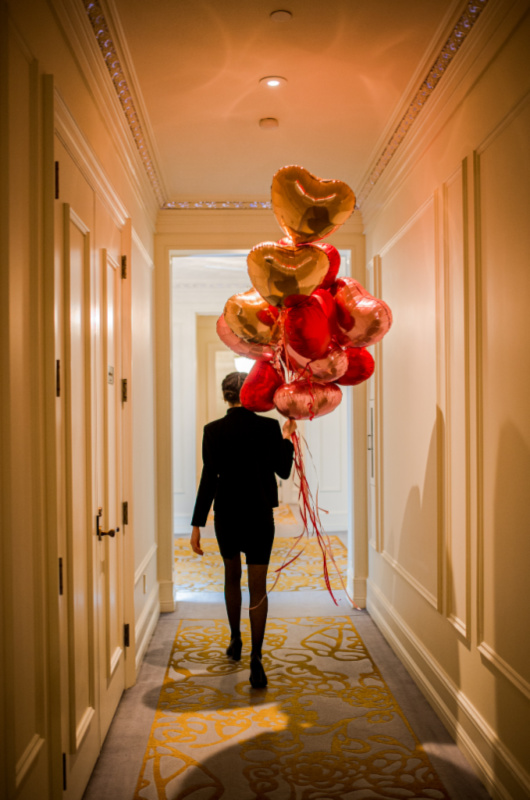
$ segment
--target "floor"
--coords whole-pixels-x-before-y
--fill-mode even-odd
[[[84,800],[130,800],[134,797],[137,781],[178,621],[182,619],[225,619],[223,596],[217,592],[180,592],[177,596],[177,609],[174,613],[162,615],[153,636],[140,671],[136,685],[125,692],[84,796]],[[321,591],[272,592],[269,602],[269,618],[278,617],[349,615],[353,618],[353,622],[416,734],[422,743],[452,800],[486,800],[489,796],[439,720],[385,640],[367,613],[351,608],[343,592],[338,592],[339,606],[335,606],[327,592]]]

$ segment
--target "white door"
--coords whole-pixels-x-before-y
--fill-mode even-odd
[[[61,640],[62,724],[66,799],[81,799],[124,687],[123,588],[123,546],[121,482],[121,357],[120,346],[121,281],[117,258],[100,245],[101,233],[113,229],[97,215],[94,192],[59,143],[57,149],[61,180],[61,199],[57,203],[56,238],[60,240],[56,252],[59,277],[56,288],[58,298],[62,297],[62,326],[58,326],[59,349],[64,354],[61,360],[58,426],[62,434],[64,461],[61,469],[59,506],[64,501],[65,517],[58,534],[63,567],[63,593],[61,597]]]

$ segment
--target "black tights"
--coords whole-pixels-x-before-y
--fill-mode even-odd
[[[261,657],[268,609],[268,601],[266,589],[266,581],[268,565],[258,565],[248,564],[248,578],[250,597],[250,615],[252,650],[251,655]],[[230,559],[224,559],[225,571],[225,587],[224,592],[228,618],[231,632],[231,638],[240,639],[241,593],[241,578],[242,570],[240,553],[238,555]]]

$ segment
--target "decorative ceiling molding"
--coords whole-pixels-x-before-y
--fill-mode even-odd
[[[98,0],[83,0],[84,6],[115,89],[117,96],[125,115],[135,143],[152,186],[159,205],[163,206],[165,199],[162,192],[159,179],[147,147],[138,114],[113,41],[102,9]]]
[[[83,0],[84,6],[139,153],[161,209],[167,210],[267,210],[272,208],[271,201],[231,201],[227,200],[207,201],[168,201],[164,198],[159,179],[147,146],[138,114],[99,0]],[[489,0],[469,0],[465,9],[393,133],[358,195],[356,208],[360,208],[377,182],[447,69],[471,31],[475,23]]]
[[[161,209],[186,210],[194,210],[198,209],[215,210],[235,209],[268,210],[272,208],[271,201],[220,201],[170,201],[163,204]]]
[[[425,104],[434,91],[440,80],[472,29],[479,16],[487,4],[489,0],[469,0],[466,9],[459,19],[449,37],[443,46],[434,63],[416,93],[407,110],[400,121],[366,181],[360,191],[357,200],[358,207],[362,205],[377,182]]]

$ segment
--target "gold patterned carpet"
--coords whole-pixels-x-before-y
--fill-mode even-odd
[[[244,656],[239,664],[226,658],[224,652],[228,639],[228,626],[222,621],[183,620],[179,623],[133,800],[257,800],[368,800],[374,798],[429,800],[449,800],[448,794],[348,616],[268,620],[263,660],[270,681],[267,690],[253,691],[248,682],[249,626],[243,628]]]
[[[192,552],[187,538],[175,539],[175,583],[180,591],[199,591],[222,592],[224,587],[223,578],[223,565],[216,540],[203,538],[201,544],[205,554],[201,558]],[[274,591],[327,590],[323,577],[322,554],[316,538],[308,540],[304,537],[301,541],[301,546],[305,546],[304,552],[292,563],[282,569]],[[275,570],[283,564],[288,555],[294,540],[290,538],[275,538],[268,576],[269,588],[276,578]],[[346,583],[347,554],[346,547],[337,536],[329,536],[336,566]],[[333,590],[340,590],[342,586],[338,575],[332,564],[328,562],[331,586]],[[244,568],[242,584],[246,587],[247,575]],[[291,559],[296,553],[298,548],[291,553]]]

